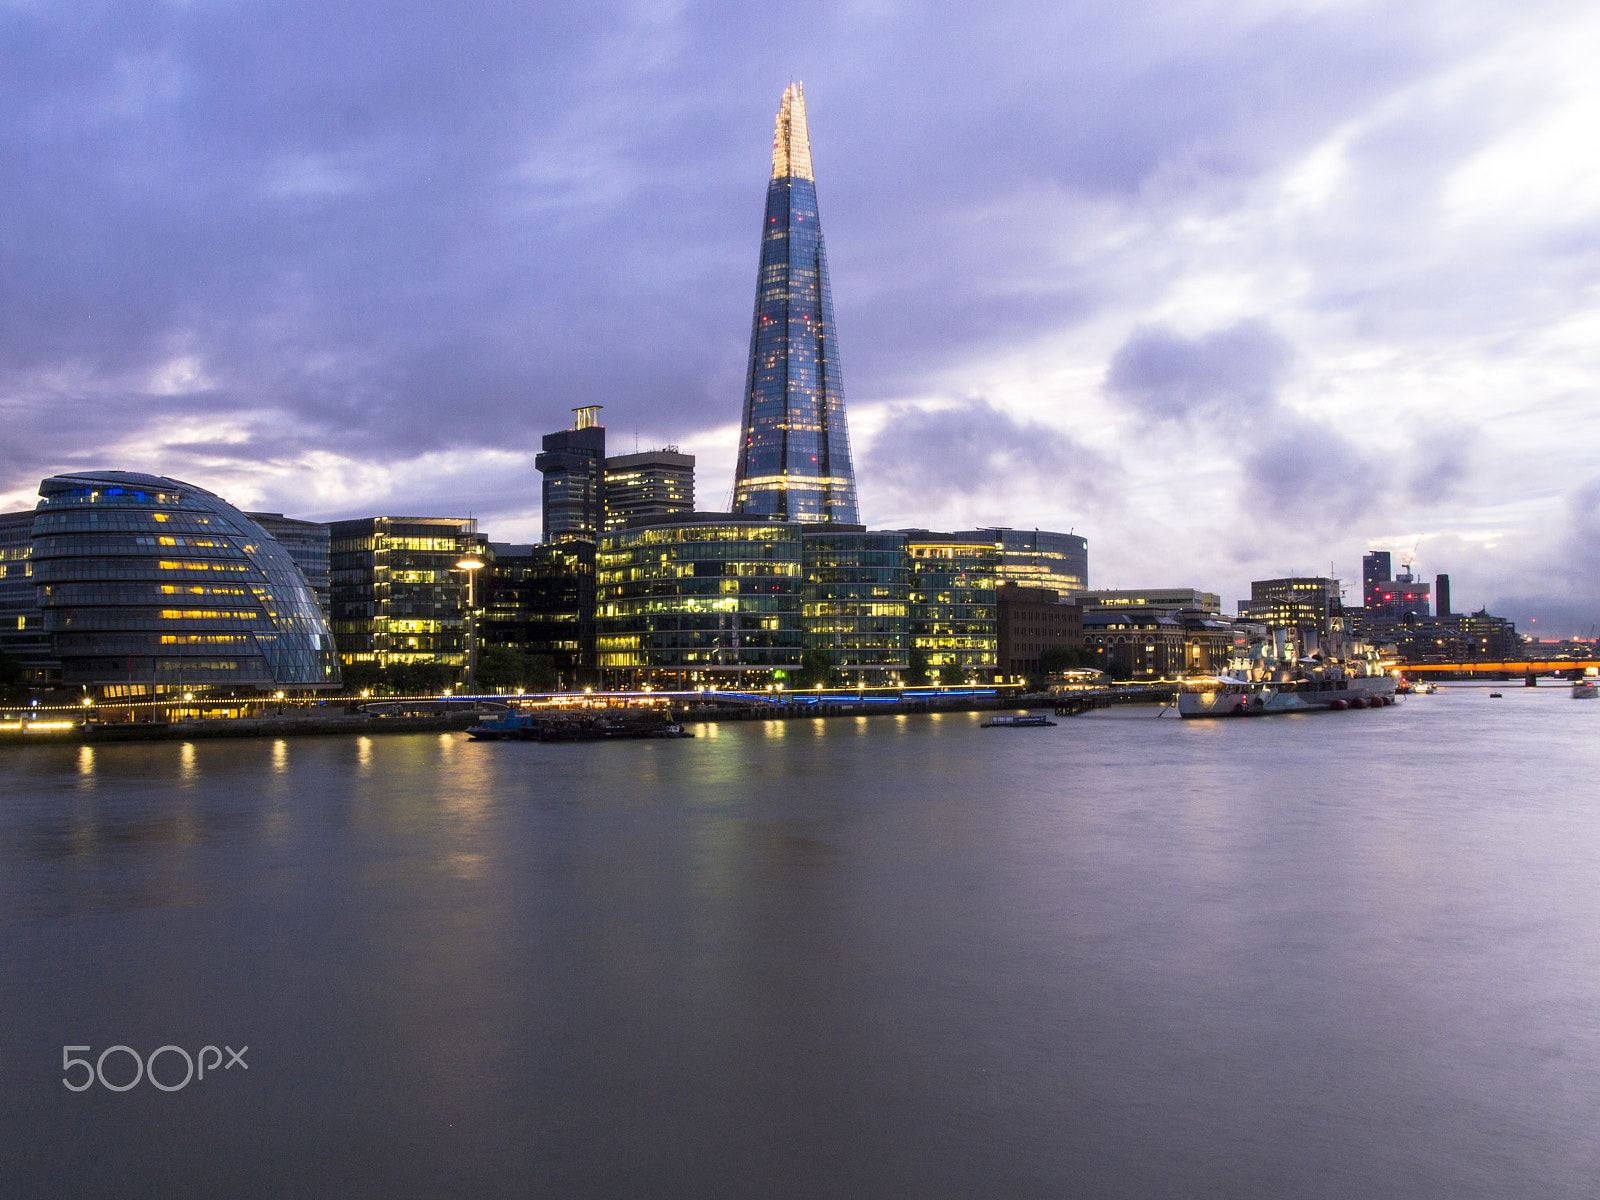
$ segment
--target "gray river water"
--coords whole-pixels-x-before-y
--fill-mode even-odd
[[[696,741],[591,745],[473,744],[460,734],[24,748],[0,754],[0,1196],[1192,1197],[1594,1197],[1600,1185],[1600,703],[1511,686],[1443,691],[1387,710],[1211,723],[1100,713],[1049,729],[985,730],[975,713],[701,726]],[[120,1045],[170,1087],[204,1045],[247,1052],[170,1092],[140,1078]]]

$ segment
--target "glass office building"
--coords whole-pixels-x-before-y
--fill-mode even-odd
[[[970,679],[988,680],[998,668],[998,638],[996,591],[1000,552],[992,543],[967,541],[963,535],[908,533],[907,546],[912,568],[911,595],[912,647],[942,683]]]
[[[63,475],[43,480],[32,532],[31,561],[40,610],[65,684],[96,686],[107,696],[256,689],[337,687],[341,679],[332,635],[312,592],[291,555],[256,523],[208,491],[169,478],[118,472]]]
[[[607,458],[604,463],[604,495],[605,529],[609,531],[625,527],[631,518],[688,514],[694,512],[694,456],[681,453],[675,446],[631,454]]]
[[[478,579],[479,599],[478,635],[481,646],[504,646],[532,655],[549,656],[566,687],[587,681],[594,665],[595,635],[595,545],[584,540],[570,540],[552,544],[489,543],[491,560]]]
[[[599,405],[574,408],[575,419],[572,428],[545,435],[535,465],[542,477],[542,506],[543,540],[548,543],[575,538],[593,541],[605,527],[605,427],[598,422]]]
[[[904,534],[854,531],[808,526],[803,530],[802,555],[804,578],[802,605],[803,646],[807,650],[827,650],[833,655],[835,665],[849,685],[885,686],[903,683],[911,646],[911,565]]]
[[[637,519],[633,527],[603,535],[596,553],[597,663],[605,682],[623,686],[650,683],[659,686],[764,686],[799,668],[802,654],[801,614],[802,554],[799,523],[708,512],[679,517]]]
[[[32,509],[13,513],[0,514],[0,650],[19,663],[29,684],[47,684],[59,677],[59,664],[54,658],[37,599],[32,560],[32,531],[36,513]]]
[[[820,227],[802,88],[792,82],[784,93],[776,121],[772,170],[767,197],[733,504],[735,513],[784,521],[856,523],[858,518],[839,355],[823,237]]]
[[[473,519],[405,517],[367,518],[330,523],[332,624],[343,663],[376,666],[438,664],[457,672],[465,672],[468,572],[455,565],[479,547],[476,523]]]
[[[997,572],[1000,579],[1028,587],[1053,588],[1062,598],[1070,598],[1088,587],[1087,540],[1081,536],[1048,531],[998,527],[960,532],[954,535],[960,539],[993,545],[999,553]]]

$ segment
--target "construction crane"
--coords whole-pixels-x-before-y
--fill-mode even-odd
[[[1413,580],[1412,569],[1420,543],[1427,534],[1421,533],[1417,539],[1411,552],[1401,554],[1400,559],[1403,571],[1403,578],[1409,582]]]

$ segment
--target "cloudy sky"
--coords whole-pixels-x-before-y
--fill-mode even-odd
[[[1294,571],[1357,578],[1364,549],[1412,550],[1422,573],[1450,572],[1457,607],[1487,605],[1535,631],[1587,633],[1600,614],[1600,6],[1574,2],[1272,2],[714,4],[235,0],[0,1],[0,509],[31,507],[39,478],[67,468],[136,468],[188,479],[243,505],[319,519],[387,512],[477,515],[496,541],[538,537],[537,441],[580,404],[602,403],[613,448],[677,443],[698,456],[701,507],[728,502],[775,106],[791,76],[805,82],[864,518],[877,527],[1043,526],[1087,535],[1094,586],[1198,585],[1235,601],[1252,579]]]

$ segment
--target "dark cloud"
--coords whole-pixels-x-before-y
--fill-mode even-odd
[[[1161,326],[1139,327],[1113,356],[1104,384],[1108,393],[1147,421],[1254,420],[1271,414],[1277,403],[1277,393],[1295,356],[1289,343],[1262,320],[1248,320],[1225,329],[1190,339]]]
[[[1413,429],[1411,445],[1403,460],[1403,471],[1408,499],[1420,505],[1437,505],[1458,499],[1472,472],[1476,451],[1482,436],[1476,428],[1453,423],[1438,427],[1418,427]]]
[[[1121,468],[1100,453],[1079,443],[1061,431],[1034,422],[1019,420],[980,397],[951,407],[931,409],[900,405],[892,409],[860,470],[875,486],[904,494],[969,497],[996,493],[1014,495],[1049,489],[1054,497],[1090,502],[1107,498],[1116,490]]]
[[[1392,474],[1387,457],[1366,452],[1331,427],[1314,421],[1285,414],[1276,417],[1273,430],[1259,447],[1244,457],[1245,482],[1239,496],[1240,507],[1251,521],[1269,520],[1285,525],[1335,531],[1389,502]]]
[[[8,427],[5,487],[136,435],[159,443],[171,402],[133,403],[175,354],[193,355],[233,416],[249,426],[264,418],[365,462],[401,462],[438,447],[529,446],[578,403],[603,402],[612,421],[666,438],[730,421],[738,410],[772,112],[790,75],[806,79],[847,369],[856,400],[908,394],[919,377],[974,351],[1078,320],[1107,301],[1095,280],[1039,268],[1039,224],[985,218],[984,209],[1024,194],[1133,197],[1175,158],[1246,179],[1427,66],[1421,39],[1398,17],[1377,30],[1354,14],[1204,21],[1178,7],[1019,3],[981,10],[820,7],[797,23],[790,8],[757,4],[537,6],[494,0],[459,9],[368,0],[188,5],[132,0],[74,6],[10,5],[0,13],[0,162],[8,199],[0,218],[0,408]],[[18,410],[45,399],[74,413],[71,439],[58,423],[24,436]],[[278,445],[231,441],[241,470]]]

